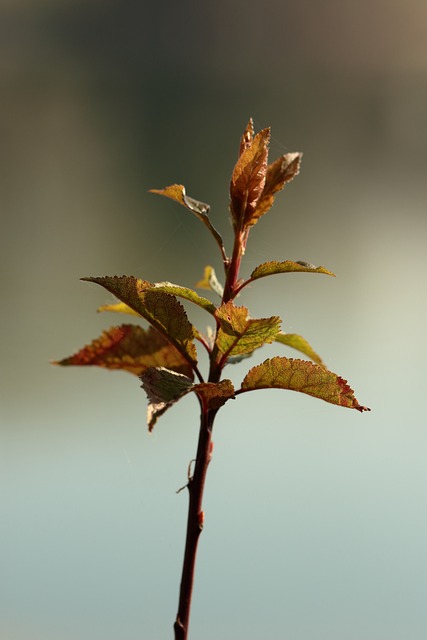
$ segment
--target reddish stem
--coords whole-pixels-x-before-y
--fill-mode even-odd
[[[189,479],[187,487],[189,492],[189,506],[187,524],[187,531],[178,610],[174,626],[175,640],[187,640],[193,587],[196,557],[199,537],[203,528],[204,513],[202,509],[202,503],[207,470],[212,454],[212,428],[215,415],[217,410],[208,410],[202,404],[200,430],[194,475]]]
[[[175,640],[187,640],[198,542],[203,526],[204,515],[202,504],[207,470],[212,454],[212,431],[214,419],[218,409],[208,409],[200,398],[201,410],[201,420],[197,453],[194,474],[189,480],[187,486],[189,493],[189,504],[185,550],[180,589],[179,605],[176,619],[174,626]],[[240,266],[247,240],[248,231],[236,231],[232,257],[226,269],[226,280],[222,302],[226,303],[234,298],[239,285],[238,281]],[[210,363],[209,382],[219,382],[224,364],[215,346],[210,355]]]

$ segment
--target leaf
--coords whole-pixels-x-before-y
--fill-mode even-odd
[[[150,283],[130,276],[112,277],[93,277],[83,278],[81,280],[98,283],[147,320],[154,328],[165,336],[184,356],[194,368],[197,361],[196,347],[193,341],[194,333],[193,328],[182,306],[173,295],[159,291],[155,291]]]
[[[139,313],[138,313],[123,302],[109,304],[98,307],[97,312],[107,312],[123,313],[141,317]]]
[[[202,383],[194,385],[193,386],[192,390],[198,395],[202,402],[205,410],[218,409],[225,404],[225,402],[231,398],[234,398],[235,392],[233,384],[230,380],[226,379],[216,383]]]
[[[239,156],[241,156],[243,152],[251,146],[253,142],[254,136],[254,125],[251,117],[241,138],[239,152]]]
[[[216,312],[216,317],[219,322],[220,326],[217,337],[216,344],[220,352],[228,357],[233,356],[237,356],[250,353],[264,344],[273,342],[280,331],[280,327],[281,321],[279,317],[275,316],[269,318],[255,319],[250,319],[246,307],[238,307],[234,306],[233,301],[227,303],[222,305]]]
[[[319,273],[336,277],[333,273],[321,266],[317,267],[308,263],[300,261],[293,261],[287,260],[282,262],[276,261],[272,261],[264,263],[256,267],[252,273],[248,282],[270,275],[280,274],[281,273],[300,272]]]
[[[70,357],[53,363],[63,366],[97,366],[112,370],[123,370],[133,374],[139,376],[149,367],[163,366],[192,378],[193,374],[192,368],[183,356],[164,336],[151,327],[147,330],[135,325],[125,325],[115,327],[103,332],[101,336]]]
[[[146,291],[153,291],[167,293],[190,301],[204,309],[213,315],[215,312],[217,307],[209,300],[199,295],[192,289],[168,282],[150,283],[144,280],[144,287]],[[119,303],[104,305],[97,309],[98,312],[108,311],[113,312],[127,313],[141,317],[141,315],[124,303]]]
[[[291,181],[299,173],[302,157],[302,153],[289,153],[282,156],[272,163],[267,168],[266,179],[264,188],[254,213],[251,220],[251,225],[254,225],[272,206],[274,202],[276,193],[284,188],[285,184]]]
[[[152,285],[152,291],[159,291],[177,296],[192,302],[204,309],[213,315],[217,308],[212,302],[198,294],[192,289],[168,282],[160,282]]]
[[[203,278],[194,285],[199,288],[211,290],[218,294],[222,298],[224,290],[220,282],[218,280],[214,268],[211,266],[207,265],[204,270]]]
[[[184,185],[174,184],[168,186],[163,189],[151,189],[149,192],[167,197],[184,206],[195,215],[198,219],[202,221],[212,234],[220,249],[223,258],[226,258],[224,246],[222,238],[220,234],[211,223],[209,217],[210,206],[186,195],[186,191]]]
[[[290,347],[299,351],[307,356],[312,360],[318,364],[324,366],[322,360],[319,355],[315,352],[307,341],[301,336],[296,334],[286,333],[280,333],[275,339],[275,341]]]
[[[371,410],[359,404],[346,380],[320,366],[304,360],[289,359],[284,357],[274,357],[251,369],[243,380],[241,388],[237,393],[267,388],[277,388],[298,391],[324,400],[330,403],[364,412]]]
[[[144,372],[140,377],[142,383],[142,387],[147,394],[149,402],[147,413],[147,420],[150,432],[151,432],[158,418],[171,406],[192,389],[193,385],[192,380],[186,376],[163,367],[151,367]]]
[[[266,128],[259,132],[253,139],[252,144],[246,148],[240,156],[234,168],[230,184],[230,207],[234,229],[237,230],[243,230],[252,224],[251,220],[264,188],[266,178],[268,155],[268,145],[270,138],[270,129]],[[247,138],[247,144],[250,144],[250,138]]]

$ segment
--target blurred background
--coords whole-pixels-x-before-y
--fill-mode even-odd
[[[161,418],[150,437],[145,426],[146,398],[134,376],[95,369],[53,368],[48,362],[70,355],[110,326],[130,319],[95,313],[97,306],[113,299],[101,288],[78,280],[83,276],[124,274],[194,286],[208,263],[221,270],[216,246],[202,225],[182,207],[146,192],[175,182],[185,184],[188,194],[212,205],[211,219],[231,247],[227,189],[241,134],[251,115],[257,129],[272,126],[271,160],[286,152],[304,151],[301,175],[280,194],[272,211],[253,230],[242,273],[267,260],[302,259],[332,270],[338,278],[301,274],[279,275],[256,283],[240,298],[254,316],[281,315],[284,330],[303,334],[333,370],[349,380],[360,402],[373,408],[370,414],[348,411],[299,394],[271,390],[242,396],[221,409],[215,427],[215,454],[209,471],[205,502],[206,524],[200,543],[190,637],[217,640],[288,638],[295,640],[417,640],[427,637],[427,556],[427,413],[425,399],[427,76],[427,4],[414,0],[256,2],[231,0],[167,2],[72,0],[2,0],[0,7],[0,129],[1,283],[2,293],[0,483],[1,535],[0,640],[161,640],[172,637],[184,544],[187,496],[176,492],[186,481],[187,466],[197,447],[198,405],[188,396]],[[227,373],[238,385],[249,367],[274,354],[297,355],[280,346],[265,348]],[[188,307],[193,322],[203,329],[208,317]]]

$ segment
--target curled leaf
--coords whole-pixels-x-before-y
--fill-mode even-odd
[[[235,229],[243,230],[253,224],[252,219],[255,210],[264,188],[266,177],[268,154],[268,146],[270,138],[270,129],[266,128],[259,132],[253,139],[252,143],[244,149],[237,162],[234,168],[230,184],[230,208],[232,216],[233,225]],[[247,139],[247,146],[251,140]]]
[[[322,399],[330,403],[364,412],[371,410],[366,407],[360,405],[347,381],[328,370],[320,366],[307,361],[277,357],[266,360],[261,364],[252,368],[243,380],[241,389],[235,393],[270,388],[286,389],[297,391]]]
[[[162,366],[189,377],[193,379],[193,371],[187,360],[183,356],[164,336],[151,327],[146,330],[136,325],[124,325],[110,328],[99,337],[73,355],[53,363],[63,366],[97,366],[112,370],[122,370],[139,376],[148,368]]]
[[[243,133],[241,138],[239,152],[240,157],[246,149],[247,149],[252,145],[254,137],[254,127],[253,120],[251,117]]]
[[[221,298],[224,291],[223,287],[217,278],[214,268],[211,266],[207,265],[204,270],[204,274],[202,279],[197,282],[195,286],[199,288],[211,290],[218,294]]]
[[[151,367],[144,372],[140,377],[142,383],[142,387],[147,394],[149,402],[147,413],[147,420],[150,432],[151,432],[158,418],[171,406],[192,389],[193,385],[192,381],[189,377],[163,367]]]
[[[285,184],[291,181],[299,173],[302,157],[302,153],[289,153],[282,156],[272,163],[267,168],[266,179],[263,191],[251,220],[252,225],[256,223],[273,205],[276,193],[284,188]]]
[[[186,191],[184,185],[174,184],[168,186],[163,189],[151,189],[149,192],[167,197],[184,206],[194,214],[201,221],[202,221],[212,234],[220,249],[223,258],[226,258],[223,241],[221,236],[210,221],[209,216],[210,206],[186,195]]]
[[[202,383],[193,385],[192,390],[198,395],[201,400],[205,410],[218,409],[225,404],[226,401],[234,397],[235,392],[234,387],[231,381],[226,379],[216,383]]]
[[[246,307],[236,307],[231,300],[227,303],[222,305],[216,312],[216,317],[219,322],[220,326],[217,336],[216,344],[220,352],[228,357],[248,354],[265,344],[273,342],[280,331],[280,327],[281,321],[279,317],[275,316],[269,318],[255,319],[250,318]]]

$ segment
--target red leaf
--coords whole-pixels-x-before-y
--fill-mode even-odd
[[[148,368],[162,366],[187,376],[193,379],[193,371],[188,362],[172,344],[158,332],[151,327],[147,331],[136,325],[120,325],[103,332],[101,336],[71,356],[54,363],[63,366],[97,366],[112,370],[123,370],[139,376]]]
[[[274,202],[275,195],[278,191],[282,190],[286,183],[291,181],[299,173],[302,156],[302,153],[288,153],[279,158],[274,162],[269,165],[267,169],[265,185],[257,206],[252,218],[251,225],[255,224],[261,216],[262,216],[270,209]]]
[[[227,400],[234,397],[235,393],[233,385],[231,381],[226,379],[216,383],[202,383],[194,385],[192,389],[201,399],[205,409],[217,409],[224,405]]]
[[[266,178],[268,155],[268,145],[270,138],[270,129],[266,128],[259,132],[254,138],[252,144],[245,149],[239,158],[233,170],[230,186],[230,195],[231,201],[230,206],[234,228],[242,230],[252,224],[251,221],[252,217],[264,188]],[[248,137],[247,144],[251,141]]]

